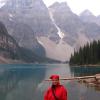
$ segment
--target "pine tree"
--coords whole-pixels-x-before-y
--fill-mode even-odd
[[[75,52],[73,53],[75,54],[71,55],[70,62],[70,64],[75,64],[79,65],[88,64],[96,64],[100,63],[100,40],[96,41],[94,40],[93,42],[89,44],[88,42],[85,46],[84,44],[84,47],[80,47],[79,51]]]

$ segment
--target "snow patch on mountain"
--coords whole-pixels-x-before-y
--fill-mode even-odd
[[[57,25],[54,18],[53,19],[53,14],[52,13],[48,8],[49,12],[50,18],[56,28],[57,28],[58,32],[57,33],[61,39],[64,38],[65,35],[64,34],[61,30]]]

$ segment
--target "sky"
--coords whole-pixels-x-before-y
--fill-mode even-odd
[[[91,11],[95,16],[100,15],[100,0],[43,0],[46,5],[48,6],[57,1],[60,2],[65,2],[63,1],[67,2],[68,5],[74,13],[78,14],[78,15],[83,11],[87,9]]]
[[[0,8],[6,4],[4,3],[8,0],[0,0]]]

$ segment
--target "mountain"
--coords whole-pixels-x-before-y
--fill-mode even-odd
[[[90,23],[95,23],[99,25],[100,27],[100,17],[99,16],[95,16],[88,10],[86,10],[82,12],[79,17],[80,17],[80,18],[83,22]]]
[[[8,33],[3,23],[1,21],[0,24],[0,61],[3,62],[9,62],[9,61],[5,59],[14,59],[12,60],[17,59],[18,59],[19,55],[19,47],[17,43]]]
[[[100,34],[99,36],[100,28],[96,23],[90,23],[86,22],[89,20],[87,18],[87,21],[83,21],[84,19],[83,20],[82,15],[83,17],[86,16],[90,18],[91,16],[91,20],[93,18],[95,18],[95,16],[93,16],[91,12],[87,11],[87,10],[82,13],[84,14],[81,14],[81,17],[75,14],[73,13],[69,7],[66,2],[62,2],[64,3],[55,3],[51,6],[49,8],[53,15],[54,19],[56,23],[65,34],[64,38],[62,39],[71,45],[75,47],[75,46],[78,47],[75,45],[81,46],[81,43],[78,43],[78,40],[82,39],[85,42],[82,44],[86,44],[84,43],[89,42],[94,39],[100,39]],[[84,39],[88,41],[85,41],[80,37],[84,36]]]
[[[94,24],[96,17],[97,16],[95,16],[88,10],[83,11],[80,15],[80,19],[85,22],[93,22]]]
[[[7,28],[9,33],[12,35],[14,35],[15,39],[19,38],[17,34],[21,34],[20,39],[16,40],[18,41],[22,40],[23,36],[26,31],[23,30],[24,29],[27,27],[27,33],[30,33],[28,34],[32,33],[31,34],[30,37],[31,37],[32,34],[36,36],[49,36],[47,35],[51,36],[54,35],[57,31],[53,24],[52,24],[50,19],[49,16],[48,9],[44,4],[42,0],[22,0],[24,1],[18,0],[8,0],[6,4],[2,7],[0,15],[1,15],[1,20],[3,21]],[[21,27],[20,26],[22,26],[22,28],[23,32],[20,32]],[[29,44],[30,42],[30,45],[33,40],[30,40]],[[36,40],[34,36],[33,36],[34,38],[32,39]],[[24,44],[22,43],[18,43],[22,45]],[[20,29],[18,29],[18,27],[20,27]],[[30,30],[31,28],[31,32],[30,32]],[[18,30],[17,31],[17,32],[14,31]],[[28,48],[27,45],[26,48]],[[31,48],[33,47],[32,45]],[[24,38],[23,40],[25,40]],[[4,16],[6,17],[3,17]],[[17,30],[16,28],[17,27]],[[29,29],[29,32],[28,31]]]
[[[59,3],[57,2],[55,3],[51,6],[49,8],[52,13],[56,23],[62,31],[63,32],[65,33],[64,39],[62,40],[64,40],[70,44],[70,45],[74,45],[75,42],[78,36],[77,32],[81,32],[79,31],[83,29],[83,25],[79,18],[78,17],[78,16],[73,13],[69,7],[66,2]]]
[[[14,38],[8,34],[7,30],[2,22],[0,22],[0,63],[31,63],[38,62],[36,63],[43,62],[58,62],[58,61],[50,59],[45,57],[41,57],[37,55],[33,51],[26,48],[20,47]]]
[[[43,35],[41,36],[46,35],[47,37],[50,33],[50,35],[54,35],[57,31],[57,30],[52,23],[49,16],[48,9],[45,4],[44,4],[42,0],[8,0],[6,4],[4,5],[6,6],[3,6],[1,11],[4,13],[4,12],[8,15],[8,19],[15,22],[15,21],[18,22],[24,23],[29,25],[33,30],[35,35],[37,36],[38,35]]]
[[[9,34],[14,37],[14,38],[20,46],[28,49],[34,51],[37,55],[45,57],[45,51],[43,47],[39,44],[37,40],[37,36],[47,36],[54,39],[57,37],[58,39],[58,36],[54,34],[56,34],[57,30],[52,23],[50,18],[49,16],[48,9],[45,5],[42,0],[12,0],[8,0],[4,6],[0,9],[0,19],[5,25],[7,29]]]
[[[9,34],[15,39],[21,49],[22,55],[27,54],[27,56],[31,59],[34,59],[36,60],[34,61],[40,60],[38,59],[40,56],[40,59],[44,59],[50,58],[50,62],[52,58],[53,60],[64,62],[69,61],[71,54],[75,51],[73,50],[77,50],[82,46],[88,42],[90,43],[91,41],[100,39],[100,34],[99,36],[100,31],[100,27],[98,23],[97,24],[97,19],[100,21],[99,16],[97,18],[89,11],[85,11],[79,16],[73,13],[70,8],[66,2],[59,3],[57,2],[52,5],[48,8],[46,6],[42,0],[7,0],[7,1],[3,7],[1,8],[0,9],[0,19],[5,25]],[[33,58],[30,58],[32,55],[36,55],[36,59],[35,59],[35,56],[32,56]],[[27,57],[25,57],[25,60],[27,60]],[[96,18],[96,22],[95,19],[95,17]],[[91,20],[93,19],[94,21]],[[27,53],[30,52],[29,54]]]

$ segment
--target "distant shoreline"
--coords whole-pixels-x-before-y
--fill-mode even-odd
[[[89,64],[85,65],[79,65],[82,66],[86,66],[89,67],[87,66],[92,67],[100,66],[100,64]]]
[[[100,64],[90,64],[78,65],[74,64],[76,65],[73,64],[69,66],[73,66],[78,67],[78,66],[85,67],[100,67]]]

